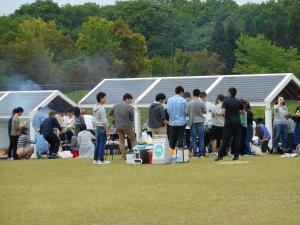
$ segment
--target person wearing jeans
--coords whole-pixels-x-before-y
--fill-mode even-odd
[[[110,163],[110,161],[106,161],[104,158],[105,147],[107,139],[109,135],[108,122],[105,109],[103,105],[106,103],[106,94],[100,91],[97,95],[96,100],[97,98],[97,103],[94,108],[94,111],[93,109],[96,125],[96,145],[94,153],[94,158],[93,163],[96,164],[101,165],[105,165]]]
[[[194,157],[204,157],[205,154],[204,149],[204,126],[206,110],[206,106],[205,102],[200,99],[200,95],[201,93],[199,89],[195,89],[193,92],[193,96],[194,96],[193,100],[188,103],[187,105],[186,114],[188,115],[189,119],[190,127],[191,125],[192,142],[191,146],[193,150],[193,153]],[[197,137],[199,141],[197,144]],[[199,152],[198,150],[199,147]]]
[[[175,90],[176,95],[168,99],[167,110],[169,117],[170,131],[170,135],[169,140],[171,149],[175,149],[175,148],[177,144],[178,148],[183,148],[184,142],[184,134],[186,123],[186,109],[187,103],[185,99],[183,97],[184,92],[184,88],[180,86],[177,86]]]
[[[274,126],[273,145],[272,151],[273,153],[275,149],[277,153],[282,153],[287,151],[288,145],[288,110],[286,106],[285,105],[284,98],[280,97],[279,97],[277,102],[274,106]],[[282,151],[279,147],[279,140],[281,137],[282,145]]]
[[[245,141],[244,146],[245,156],[249,155],[253,155],[250,144],[252,142],[253,136],[253,113],[251,111],[251,107],[249,102],[246,102],[245,107],[247,115],[247,129]]]

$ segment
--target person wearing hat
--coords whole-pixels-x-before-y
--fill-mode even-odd
[[[296,109],[295,116],[295,120],[296,124],[294,134],[294,142],[295,146],[299,145],[300,143],[300,96],[298,96],[298,105]]]

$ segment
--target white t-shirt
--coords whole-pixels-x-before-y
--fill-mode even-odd
[[[93,124],[94,120],[94,117],[91,115],[83,115],[85,123],[87,127],[87,130],[93,130],[94,128]]]
[[[211,126],[212,124],[211,125],[212,112],[211,110],[214,105],[208,101],[205,102],[206,106],[207,113],[205,115],[205,120],[204,125],[206,125]]]

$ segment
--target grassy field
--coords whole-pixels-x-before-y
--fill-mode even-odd
[[[215,163],[212,158],[194,159],[189,163],[172,165],[127,165],[119,159],[113,160],[112,164],[107,166],[92,165],[90,160],[78,159],[11,161],[0,161],[1,176],[0,181],[1,186],[0,201],[0,224],[7,225],[31,224],[44,225],[71,225],[122,224],[139,225],[143,224],[170,225],[178,224],[233,225],[299,225],[300,217],[300,157],[283,159],[276,156],[258,156],[241,160],[242,164],[231,164],[230,158],[226,158],[225,164]]]

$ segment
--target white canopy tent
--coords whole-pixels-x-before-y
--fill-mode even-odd
[[[185,90],[191,92],[197,87],[202,91],[206,91],[209,97],[210,101],[214,101],[219,94],[226,94],[228,89],[233,86],[238,90],[237,97],[248,100],[252,106],[261,106],[265,107],[265,119],[268,130],[272,133],[272,111],[271,106],[274,99],[280,94],[288,100],[296,99],[300,94],[300,80],[291,73],[280,73],[278,74],[259,74],[237,75],[194,76],[176,77],[138,78],[116,79],[105,79],[100,83],[79,102],[80,107],[85,108],[91,108],[96,102],[96,94],[101,91],[106,92],[108,101],[106,107],[110,108],[115,104],[121,102],[123,94],[130,93],[134,96],[134,101],[133,105],[135,109],[135,129],[138,136],[141,129],[140,118],[140,108],[149,107],[154,100],[157,93],[161,92],[165,94],[168,98],[174,95],[175,87],[179,85],[183,86]]]
[[[31,140],[34,138],[34,130],[32,126],[32,122],[33,118],[38,111],[40,107],[44,108],[48,108],[52,110],[67,111],[69,107],[73,107],[78,105],[58,90],[44,90],[42,91],[14,91],[0,92],[0,148],[7,147],[9,143],[8,136],[7,126],[7,122],[11,115],[12,110],[17,107],[21,107],[25,110],[20,120],[26,121],[27,126],[29,127]]]

